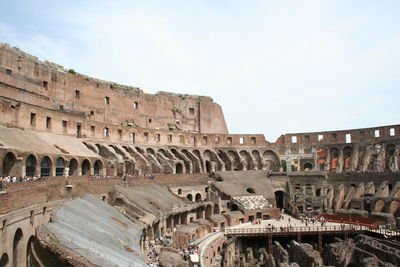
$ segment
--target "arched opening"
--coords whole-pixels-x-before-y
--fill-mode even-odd
[[[189,201],[193,201],[193,197],[192,194],[188,194],[186,197]]]
[[[177,163],[175,169],[176,167],[176,174],[180,174],[183,173],[183,165],[181,163]]]
[[[212,171],[212,169],[210,161],[207,160],[206,163],[206,171],[207,173],[211,173]]]
[[[100,160],[96,160],[94,164],[94,175],[100,175],[101,172],[103,168],[103,165],[101,161]]]
[[[395,164],[396,157],[395,159],[396,146],[393,144],[391,143],[386,146],[386,154],[385,158],[386,158],[385,162],[385,166],[387,170],[391,170],[394,171],[396,163]]]
[[[85,159],[82,163],[82,175],[89,175],[90,173],[90,163],[88,159]]]
[[[239,210],[238,205],[236,204],[232,204],[231,209],[231,211],[235,211]]]
[[[282,209],[286,208],[285,207],[285,194],[284,192],[279,190],[275,192],[275,196],[277,207],[277,208]]]
[[[151,148],[147,148],[146,150],[147,154],[150,154],[155,155],[155,151]]]
[[[41,177],[48,176],[52,175],[51,174],[51,170],[52,164],[50,158],[47,156],[46,156],[42,159],[41,164],[41,169],[40,173]]]
[[[200,193],[197,193],[195,196],[195,200],[196,202],[200,202],[202,199],[202,197]]]
[[[13,245],[13,266],[15,267],[21,265],[21,261],[23,252],[22,249],[23,245],[22,243],[23,233],[21,229],[19,228],[18,228],[14,236]]]
[[[37,161],[34,155],[29,155],[26,160],[26,176],[34,176],[36,172]]]
[[[8,266],[9,260],[7,253],[4,253],[1,258],[0,261],[0,267],[4,267]]]
[[[26,264],[27,267],[33,267],[40,266],[40,265],[36,260],[33,253],[35,244],[35,237],[33,236],[31,236],[27,244]]]
[[[62,176],[64,173],[65,166],[65,162],[63,158],[59,157],[56,161],[56,176]]]
[[[71,176],[78,175],[78,161],[74,158],[70,160],[69,165],[69,170],[68,175]]]
[[[269,150],[268,150],[263,153],[263,155],[264,169],[268,171],[279,171],[279,169],[280,165],[278,156],[273,151]]]
[[[303,167],[304,172],[305,171],[309,171],[313,169],[313,165],[309,162],[306,162]]]
[[[8,152],[5,156],[3,160],[2,172],[3,176],[9,176],[15,164],[16,160],[16,158],[14,154],[10,152]]]

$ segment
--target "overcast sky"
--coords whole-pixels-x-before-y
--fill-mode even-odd
[[[99,0],[73,1],[50,0],[14,1],[0,0],[0,42],[6,42],[42,59],[52,61],[84,74],[102,79],[139,87],[146,92],[167,91],[210,96],[223,107],[228,128],[231,133],[262,133],[270,142],[285,133],[348,129],[378,126],[400,123],[400,1],[346,0],[287,1],[184,0],[103,1]]]

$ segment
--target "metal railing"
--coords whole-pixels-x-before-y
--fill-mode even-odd
[[[372,227],[359,225],[341,225],[337,226],[312,226],[290,227],[285,227],[263,228],[235,228],[231,229],[227,228],[225,233],[228,235],[257,235],[280,234],[311,233],[328,232],[344,232],[348,231],[353,232],[361,232],[368,231],[382,234],[390,236],[396,235],[400,235],[400,229],[398,228],[392,229]]]

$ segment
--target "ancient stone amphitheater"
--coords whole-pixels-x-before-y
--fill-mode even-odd
[[[0,172],[1,176],[0,203],[0,266],[267,266],[400,266],[400,247],[398,226],[400,222],[400,125],[326,132],[284,134],[271,144],[262,134],[229,134],[221,107],[209,97],[162,92],[147,94],[137,88],[91,78],[50,62],[44,62],[16,48],[0,43]],[[290,218],[287,225],[272,226]]]

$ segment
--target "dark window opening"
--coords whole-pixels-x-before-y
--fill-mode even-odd
[[[51,129],[52,124],[52,120],[51,117],[46,117],[46,127],[47,129]]]
[[[253,188],[247,188],[246,190],[248,193],[255,194],[255,192]]]
[[[79,90],[75,90],[75,96],[74,94],[75,98],[76,99],[80,99],[80,91]]]
[[[81,124],[76,124],[76,137],[79,138],[81,137]]]
[[[148,141],[149,137],[149,135],[146,131],[144,134],[144,137],[145,141]]]
[[[94,136],[95,134],[95,126],[91,126],[91,135]]]
[[[123,135],[123,133],[121,129],[118,129],[118,135],[119,139],[122,139]]]
[[[47,81],[43,81],[42,86],[43,84],[43,86],[47,91],[48,87],[48,82]]]
[[[108,105],[110,104],[110,99],[107,95],[104,99],[104,103]]]
[[[31,113],[30,120],[30,124],[31,126],[35,126],[36,124],[36,114],[35,113]]]
[[[137,110],[139,106],[139,103],[138,102],[134,102],[133,105],[134,110]]]
[[[189,108],[189,113],[190,115],[194,115],[194,110],[195,112],[194,108]]]
[[[66,133],[67,131],[67,121],[63,120],[62,123],[63,133]]]
[[[104,128],[104,137],[108,137],[109,135],[109,130],[106,126],[106,128]]]

